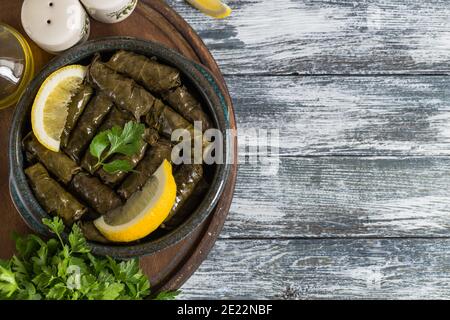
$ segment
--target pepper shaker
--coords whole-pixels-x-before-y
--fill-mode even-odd
[[[53,54],[61,52],[87,40],[90,32],[90,23],[88,15],[78,0],[24,0],[22,7],[21,17],[23,28],[31,39],[41,48]]]
[[[138,0],[80,0],[88,12],[90,16],[99,21],[105,23],[116,23],[122,21],[128,17],[134,10],[137,4]]]

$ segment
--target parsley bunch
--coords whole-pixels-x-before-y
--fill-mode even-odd
[[[95,300],[99,299],[110,300],[128,299],[139,300],[145,298],[150,294],[150,284],[148,279],[139,268],[138,260],[117,261],[109,257],[104,258],[93,256],[79,227],[74,225],[67,241],[63,241],[61,235],[64,229],[64,224],[60,218],[56,217],[52,219],[43,219],[43,223],[49,227],[56,237],[46,241],[35,235],[29,235],[25,237],[15,236],[16,246],[18,254],[14,256],[8,261],[0,261],[0,299],[38,300],[42,299],[57,300]],[[179,292],[162,292],[154,299],[174,299]]]
[[[138,152],[142,143],[142,136],[145,130],[145,125],[130,121],[122,128],[116,126],[111,129],[98,133],[91,142],[89,149],[91,155],[97,158],[97,163],[94,168],[98,169],[101,165],[105,171],[109,173],[114,173],[119,171],[128,172],[132,171],[133,167],[129,161],[119,159],[106,163],[106,160],[110,158],[113,154],[121,154],[127,156],[132,156]]]

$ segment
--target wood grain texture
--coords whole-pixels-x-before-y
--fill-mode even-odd
[[[183,286],[186,298],[448,298],[449,240],[432,237],[449,237],[450,226],[449,211],[449,115],[448,76],[421,77],[416,75],[447,74],[449,70],[448,3],[442,0],[420,1],[373,0],[363,1],[239,0],[226,2],[235,10],[229,19],[205,21],[205,17],[181,1],[168,1],[199,32],[224,71],[235,104],[239,131],[240,168],[234,200],[220,240],[199,271]],[[256,129],[279,129],[279,148],[271,141],[258,141]],[[253,148],[258,144],[273,151],[269,162],[246,162],[258,151]],[[350,77],[360,75],[399,74],[391,77]]]
[[[450,58],[450,19],[450,8],[447,0],[370,0],[364,1],[344,0],[340,1],[320,0],[309,1],[297,0],[226,0],[233,10],[232,16],[224,20],[209,19],[185,4],[184,0],[167,0],[194,28],[204,40],[225,74],[259,74],[263,73],[280,74],[292,73],[309,74],[336,74],[429,73],[448,73]]]
[[[182,298],[209,299],[213,298],[226,299],[236,298],[255,299],[450,299],[450,240],[426,239],[376,239],[372,240],[332,239],[319,241],[315,240],[219,240],[208,258],[184,286]]]
[[[449,77],[441,76],[406,77],[402,76],[380,77],[283,77],[229,76],[230,92],[234,96],[239,129],[240,165],[238,182],[230,214],[221,237],[230,238],[318,237],[371,236],[393,237],[402,236],[450,236],[449,155],[450,148],[449,131],[450,115],[448,85]],[[270,140],[259,139],[257,128],[279,130],[279,148]],[[271,151],[268,158],[254,158],[257,143]]]
[[[356,155],[403,155],[450,155],[450,76],[422,76],[356,77],[346,76],[284,77],[228,76],[227,80],[237,113],[241,156],[245,154],[255,154],[255,145],[274,147],[271,141],[258,140],[257,135],[260,129],[270,130],[279,129],[279,149],[277,153],[283,156]]]
[[[239,131],[240,166],[235,196],[227,222],[214,250],[198,271],[185,285],[183,298],[286,298],[290,299],[339,298],[448,298],[449,240],[450,222],[449,177],[450,162],[448,77],[435,75],[449,73],[448,4],[445,0],[417,1],[376,0],[360,1],[244,0],[226,1],[235,11],[227,20],[209,20],[180,0],[168,0],[170,4],[191,23],[209,47],[224,72],[235,104]],[[271,141],[258,141],[256,129],[279,129],[279,148]],[[257,143],[273,151],[269,162],[246,163],[256,152]],[[398,74],[390,77],[366,76],[350,77],[360,75]]]
[[[221,237],[228,238],[242,238],[359,237],[413,237],[450,236],[450,157],[427,158],[423,157],[413,158],[377,157],[369,158],[347,157],[317,157],[311,158],[281,157],[279,163],[265,164],[241,164],[238,171],[238,180],[232,206]]]

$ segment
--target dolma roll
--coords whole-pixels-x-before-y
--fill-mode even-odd
[[[67,147],[65,148],[65,152],[75,161],[79,163],[83,152],[94,137],[98,128],[108,113],[111,109],[113,105],[112,101],[105,96],[100,94],[94,97],[85,109],[70,137]]]
[[[119,107],[132,113],[137,121],[140,121],[141,117],[146,115],[152,108],[156,100],[154,96],[142,87],[138,85],[135,81],[120,74],[119,74],[100,61],[98,55],[90,65],[88,73],[88,81],[111,99]]]
[[[157,132],[162,133],[162,128],[161,130],[164,114],[164,110],[166,107],[164,103],[161,100],[157,99],[154,104],[151,111],[146,115],[145,120],[146,124],[152,129],[156,130]]]
[[[186,220],[189,215],[195,211],[198,206],[202,201],[208,189],[209,185],[203,176],[198,183],[189,197],[183,204],[179,206],[176,212],[171,211],[171,216],[165,220],[161,226],[162,229],[171,230],[177,227]]]
[[[177,170],[174,175],[175,180],[177,188],[176,197],[174,204],[168,216],[163,224],[165,228],[170,228],[171,226],[175,226],[176,222],[181,220],[179,216],[178,220],[176,217],[180,212],[180,209],[188,200],[194,192],[197,186],[201,180],[203,176],[203,166],[200,164],[182,164]]]
[[[120,127],[124,127],[126,123],[133,120],[134,118],[129,112],[123,111],[116,107],[113,107],[98,130],[99,132],[108,130],[116,126]]]
[[[153,109],[147,115],[145,120],[148,126],[153,129],[158,131],[162,135],[176,143],[181,142],[182,138],[177,141],[173,140],[172,134],[175,130],[182,129],[186,130],[188,132],[191,139],[192,144],[197,137],[201,142],[204,149],[209,143],[206,139],[203,139],[202,132],[201,130],[195,130],[193,125],[179,114],[171,108],[167,106],[158,99],[155,104]]]
[[[78,92],[72,97],[71,101],[68,106],[68,113],[65,125],[61,135],[61,146],[66,148],[69,138],[70,134],[91,98],[93,94],[93,88],[85,84],[83,84]]]
[[[187,129],[191,127],[191,123],[190,123],[180,115],[172,109],[164,104],[161,100],[157,100],[154,105],[153,109],[147,115],[145,119],[150,128],[153,128],[159,131],[159,133],[169,138],[176,129]]]
[[[60,185],[56,181],[50,177],[47,171],[42,164],[38,163],[25,170],[25,173],[30,181],[34,193],[38,201],[47,213],[51,215],[56,215],[61,217],[65,224],[69,226],[73,224],[77,220],[86,212],[87,208],[78,202],[78,200],[69,193]]]
[[[122,198],[127,199],[134,193],[142,188],[148,180],[158,168],[165,158],[170,161],[171,157],[171,153],[172,147],[169,141],[161,139],[156,145],[150,148],[147,152],[145,156],[139,163],[135,169],[135,172],[130,173],[118,189],[118,193]]]
[[[81,167],[92,175],[96,174],[95,173],[98,169],[96,166],[98,160],[96,157],[92,156],[89,150],[89,148],[88,147],[84,155],[81,162]]]
[[[71,185],[72,188],[80,197],[83,200],[91,207],[100,214],[104,214],[122,205],[121,199],[117,195],[114,191],[107,186],[101,183],[99,179],[88,174],[83,172],[79,172],[72,180]]]
[[[185,86],[181,86],[181,83],[179,71],[172,67],[161,64],[153,60],[141,55],[121,50],[114,55],[107,64],[110,67],[114,70],[130,77],[150,91],[161,94],[168,103],[172,107],[182,116],[192,123],[199,120],[202,124],[202,131],[208,130],[211,126],[211,122],[207,114],[203,111],[200,103],[189,91]]]
[[[125,178],[128,173],[123,171],[119,171],[114,173],[108,173],[103,168],[99,170],[98,169],[97,174],[104,183],[112,187],[121,182]],[[148,145],[146,142],[142,141],[141,145],[138,152],[131,156],[121,155],[114,156],[107,162],[118,160],[124,160],[128,161],[133,169],[137,166],[144,156]]]
[[[116,107],[113,107],[106,117],[105,119],[99,128],[96,133],[108,130],[115,126],[124,127],[127,122],[134,118],[127,112],[122,111]],[[81,167],[93,175],[97,171],[95,167],[98,159],[92,156],[89,149],[88,147],[81,162]]]
[[[25,156],[26,162],[31,163],[35,160],[35,156],[29,152],[25,150]]]
[[[106,243],[110,243],[112,242],[108,240],[101,234],[92,221],[80,221],[79,224],[78,224],[83,234],[87,240],[101,243],[106,244]]]
[[[150,59],[145,56],[130,52],[122,50],[115,53],[107,64],[112,69],[133,79],[142,85],[147,89],[152,92],[158,93],[177,87],[181,84],[179,71],[172,67],[159,63],[154,59]]]
[[[143,137],[144,141],[148,143],[148,145],[153,146],[157,144],[160,137],[157,130],[156,130],[152,128],[146,128]]]
[[[153,129],[158,131],[159,133],[167,138],[171,139],[174,131],[178,129],[184,129],[188,131],[191,138],[194,139],[195,135],[194,127],[192,124],[171,108],[167,106],[161,101],[157,100],[154,105],[153,109],[147,114],[145,120],[148,126]],[[197,134],[201,135],[201,131],[199,129]]]
[[[73,176],[80,171],[80,167],[71,159],[65,154],[61,152],[53,152],[41,145],[34,135],[31,133],[26,136],[26,137],[23,143],[26,151],[30,156],[31,158],[35,158],[45,166],[48,171],[49,171],[61,181],[62,183],[67,185],[72,179]]]
[[[208,115],[203,111],[200,103],[188,90],[185,86],[180,86],[173,90],[167,91],[162,94],[165,101],[181,115],[186,119],[192,123],[196,121],[201,122],[202,130],[203,132],[211,127],[211,121]]]

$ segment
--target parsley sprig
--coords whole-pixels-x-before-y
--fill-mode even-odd
[[[133,168],[130,162],[126,160],[117,159],[110,162],[106,162],[113,154],[121,154],[127,156],[131,156],[137,153],[142,145],[142,136],[145,130],[145,125],[131,121],[122,128],[116,126],[111,129],[98,133],[91,142],[89,149],[91,155],[97,159],[97,163],[94,167],[95,170],[101,167],[108,173],[115,173],[119,171],[128,172],[132,171]]]
[[[145,298],[150,294],[150,285],[148,279],[139,268],[138,260],[117,261],[109,257],[97,257],[92,255],[80,228],[75,224],[65,242],[61,235],[64,229],[64,224],[60,218],[55,217],[53,220],[45,219],[43,221],[57,237],[46,241],[35,235],[29,235],[25,237],[15,236],[17,254],[7,261],[0,260],[0,299],[17,300],[39,300],[43,299],[54,300],[95,300],[99,299],[108,300],[137,300]],[[154,299],[174,299],[179,292],[163,292],[157,295]]]

